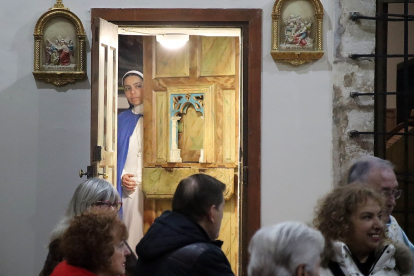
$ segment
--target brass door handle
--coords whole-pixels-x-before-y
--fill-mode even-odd
[[[84,175],[88,176],[88,173],[83,171],[82,168],[79,172],[79,176],[81,179]]]
[[[107,179],[109,176],[105,173],[98,173],[98,175],[102,175],[104,179]]]

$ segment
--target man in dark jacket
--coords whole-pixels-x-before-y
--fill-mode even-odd
[[[218,238],[223,214],[224,202],[223,193],[226,187],[222,182],[210,176],[203,174],[196,174],[180,181],[173,197],[172,211],[165,211],[154,223],[136,247],[138,259],[134,275],[138,276],[193,275],[218,275],[222,276],[233,275],[229,262],[221,249],[222,241],[216,240]]]

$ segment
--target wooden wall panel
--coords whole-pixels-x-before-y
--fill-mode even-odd
[[[179,182],[183,179],[197,173],[203,173],[212,176],[221,181],[226,185],[226,189],[224,192],[224,197],[227,201],[234,193],[234,185],[235,173],[234,169],[221,168],[203,169],[201,170],[197,168],[176,168],[172,169],[158,168],[143,168],[143,191],[146,198],[160,199],[171,198],[172,197]]]
[[[215,119],[216,121],[214,137],[215,155],[215,162],[218,163],[223,163],[223,133],[227,131],[224,127],[223,122],[223,91],[219,85],[218,88],[215,94]]]
[[[160,162],[163,163],[167,161],[168,151],[168,125],[169,121],[168,110],[168,102],[167,93],[163,92],[154,92],[155,98],[155,108],[154,112],[155,114],[154,118],[155,122],[156,142],[156,162]]]
[[[209,90],[205,92],[204,96],[205,124],[206,127],[205,132],[204,148],[205,150],[205,162],[210,163],[216,163],[215,141],[215,134],[217,126],[215,117],[216,111],[216,107],[215,100],[217,92],[218,86],[215,84],[211,86]]]
[[[153,165],[156,161],[157,146],[156,143],[157,138],[156,133],[155,122],[156,114],[157,110],[153,106],[155,107],[156,97],[153,79],[152,75],[153,71],[153,44],[153,38],[146,35],[143,39],[143,73],[145,77],[143,98],[144,106],[144,151],[143,162],[144,167]]]
[[[201,113],[195,110],[194,106],[189,105],[186,112],[181,115],[181,123],[182,129],[178,134],[178,146],[181,150],[181,156],[183,162],[189,162],[198,163],[200,156],[200,150],[203,149],[204,139],[204,132],[205,126],[204,121],[205,121]]]
[[[232,37],[213,37],[201,36],[199,39],[199,64],[200,76],[218,76],[235,75],[235,44],[234,42],[236,38]]]
[[[154,60],[154,77],[189,77],[190,72],[189,67],[190,61],[189,42],[181,48],[172,50],[164,48],[159,42],[155,42],[155,38],[153,38],[154,42],[155,59]]]
[[[228,163],[232,163],[237,162],[236,156],[235,145],[236,144],[235,135],[236,126],[235,124],[236,120],[235,119],[236,115],[235,108],[235,90],[223,90],[223,127],[226,131],[223,134],[223,162]]]
[[[223,217],[221,226],[220,231],[219,240],[226,241],[222,246],[222,250],[228,259],[231,265],[232,269],[236,275],[238,260],[238,233],[235,231],[238,231],[237,208],[236,210],[237,200],[234,194],[226,203],[224,207],[223,213]]]

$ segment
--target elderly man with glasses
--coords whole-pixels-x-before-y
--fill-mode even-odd
[[[350,168],[348,174],[347,183],[359,183],[371,188],[384,196],[385,202],[385,208],[383,212],[383,219],[386,226],[386,235],[395,242],[403,243],[409,247],[414,253],[414,246],[408,239],[406,235],[396,220],[391,214],[396,204],[396,200],[401,196],[402,191],[397,189],[398,187],[398,182],[394,170],[394,165],[387,160],[372,156],[364,156],[353,164]]]

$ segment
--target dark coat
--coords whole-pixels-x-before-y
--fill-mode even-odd
[[[211,241],[203,228],[197,223],[191,220],[185,216],[175,212],[165,211],[154,223],[136,247],[136,252],[138,256],[137,264],[134,275],[139,276],[143,275],[150,276],[168,276],[179,275],[210,276],[214,275],[227,276],[235,276],[225,255],[221,249],[222,241]]]

